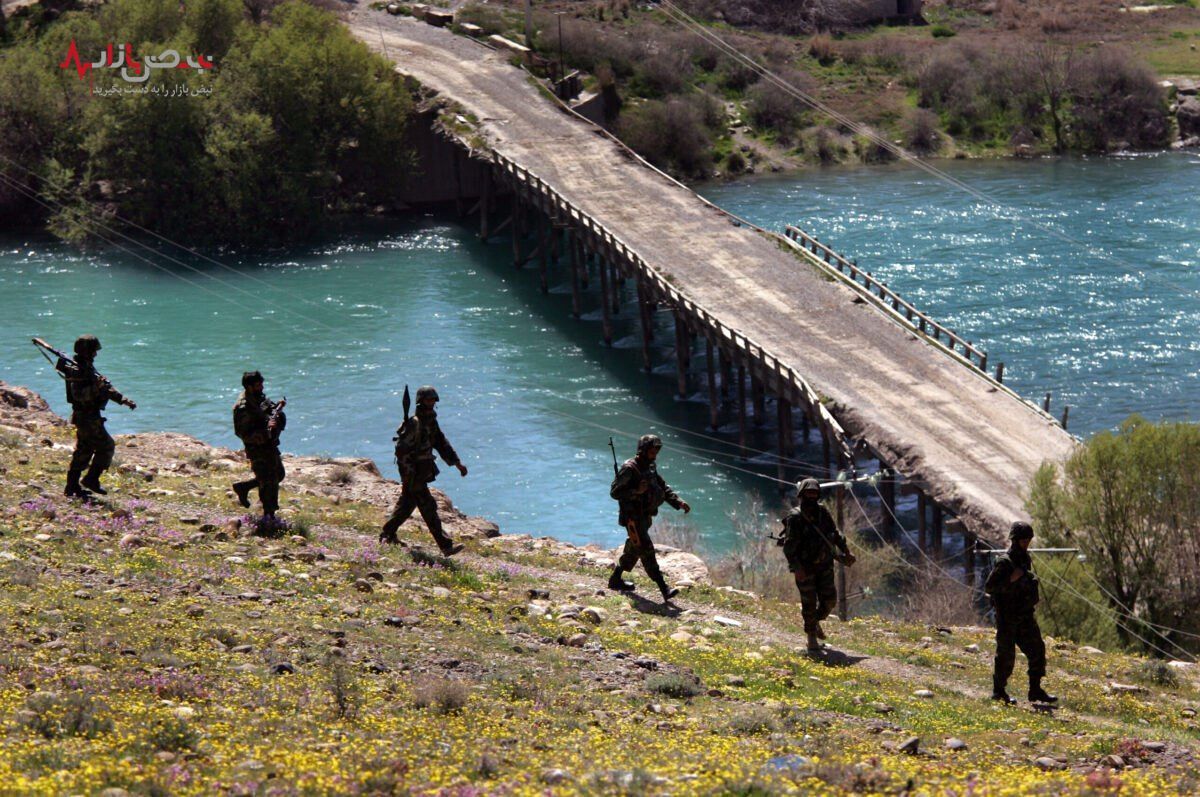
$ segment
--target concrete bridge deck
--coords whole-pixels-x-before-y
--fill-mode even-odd
[[[354,34],[424,86],[460,104],[478,119],[489,146],[543,181],[623,242],[672,286],[732,329],[742,332],[803,377],[824,399],[823,403],[851,437],[865,441],[887,463],[960,518],[968,530],[995,538],[1013,519],[1025,516],[1023,505],[1032,474],[1044,460],[1063,460],[1075,443],[1062,427],[987,378],[898,324],[846,286],[831,279],[774,237],[732,221],[693,193],[639,161],[595,127],[564,111],[540,92],[526,73],[510,64],[506,54],[410,19],[360,8],[346,20]]]

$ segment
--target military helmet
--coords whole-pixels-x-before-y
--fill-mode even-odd
[[[74,351],[76,355],[87,356],[92,356],[101,349],[101,344],[97,337],[93,335],[88,334],[78,337],[74,344]]]
[[[663,445],[661,438],[657,435],[651,434],[641,435],[638,441],[637,448],[638,455],[651,448],[661,449]]]
[[[802,496],[806,491],[813,490],[820,492],[821,488],[819,481],[814,478],[806,478],[799,482],[798,482],[796,487],[798,495]]]
[[[264,381],[262,375],[258,370],[244,372],[241,381],[243,387],[247,388],[256,383],[260,383]]]
[[[1028,523],[1021,521],[1012,522],[1009,533],[1009,539],[1014,541],[1025,539],[1031,539],[1035,536],[1032,526]]]
[[[435,401],[440,401],[437,391],[433,386],[426,385],[418,388],[416,394],[416,400],[420,402],[425,399],[431,399]]]

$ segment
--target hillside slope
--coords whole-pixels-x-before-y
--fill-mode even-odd
[[[916,794],[1195,793],[1200,780],[1194,749],[1200,693],[1194,670],[1052,642],[1049,687],[1064,697],[1064,708],[1052,714],[987,702],[991,644],[986,628],[935,629],[868,618],[829,624],[834,649],[812,659],[803,653],[798,608],[706,585],[702,568],[682,554],[671,567],[691,566],[677,610],[665,609],[645,591],[628,598],[602,589],[609,552],[524,537],[497,536],[488,522],[454,514],[451,532],[472,541],[452,562],[429,555],[428,534],[414,521],[401,530],[405,545],[381,550],[374,536],[396,488],[365,461],[289,458],[283,505],[293,528],[278,540],[249,536],[227,485],[244,467],[231,453],[176,434],[121,436],[107,499],[86,506],[59,495],[73,433],[35,394],[0,385],[0,615],[8,641],[0,660],[0,792],[58,794],[520,794],[545,793],[638,794],[911,793]]]

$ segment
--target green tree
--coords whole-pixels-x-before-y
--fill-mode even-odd
[[[1170,653],[1200,629],[1194,608],[1200,597],[1200,499],[1200,425],[1173,422],[1151,423],[1135,415],[1126,420],[1116,432],[1098,433],[1072,455],[1061,469],[1045,464],[1034,477],[1028,508],[1042,536],[1054,543],[1072,541],[1082,550],[1111,611],[1132,617],[1115,630],[1126,645],[1141,644],[1134,633]],[[1175,628],[1185,633],[1164,632],[1172,639],[1169,643],[1154,631]]]

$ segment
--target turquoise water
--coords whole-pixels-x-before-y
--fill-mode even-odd
[[[667,438],[661,470],[694,507],[691,521],[712,548],[721,549],[732,536],[727,514],[755,491],[776,502],[775,469],[733,458],[728,427],[717,440],[702,439],[708,411],[701,400],[675,401],[670,327],[662,326],[654,374],[642,374],[634,323],[627,310],[618,324],[614,349],[603,347],[593,291],[581,322],[571,318],[569,287],[562,273],[552,274],[550,296],[540,295],[534,270],[514,271],[507,236],[484,246],[451,217],[427,216],[358,225],[317,245],[252,255],[210,252],[231,270],[198,258],[172,263],[162,253],[134,255],[108,247],[82,252],[40,236],[0,234],[0,379],[37,388],[63,413],[62,385],[27,340],[37,334],[64,348],[85,330],[102,337],[101,370],[139,404],[139,410],[109,409],[112,432],[175,430],[234,447],[229,415],[243,369],[263,370],[269,395],[289,398],[289,425],[283,441],[287,452],[372,457],[385,473],[394,473],[390,453],[403,387],[431,383],[440,388],[442,425],[472,472],[465,480],[446,468],[438,483],[464,511],[494,518],[504,531],[615,545],[622,537],[607,490],[612,471],[608,435],[615,434],[620,458],[630,456],[635,435],[652,430]],[[1200,157],[1175,154],[1126,159],[945,164],[957,176],[1123,261],[1115,264],[1024,223],[1015,225],[905,166],[840,170],[706,187],[709,197],[769,227],[795,221],[857,259],[927,310],[1007,363],[1007,381],[1029,397],[1053,390],[1055,409],[1071,404],[1071,429],[1079,434],[1113,426],[1134,409],[1152,417],[1194,418],[1200,375],[1198,254]],[[768,449],[774,435],[767,429],[750,444]]]
[[[874,273],[917,306],[986,349],[991,363],[1005,362],[1006,384],[1039,402],[1050,391],[1055,416],[1070,405],[1069,430],[1082,435],[1116,426],[1133,411],[1155,419],[1196,420],[1200,402],[1200,211],[1200,153],[1165,153],[1127,157],[1064,160],[943,162],[937,167],[1003,203],[1009,210],[993,208],[909,165],[816,171],[785,178],[764,177],[708,188],[703,193],[718,204],[772,230],[794,223]]]

